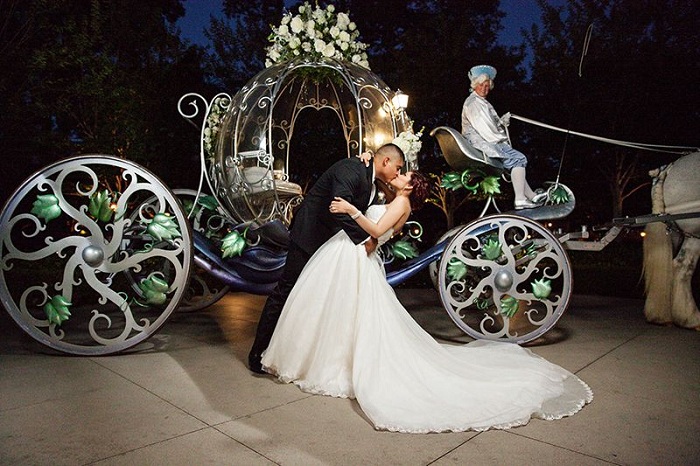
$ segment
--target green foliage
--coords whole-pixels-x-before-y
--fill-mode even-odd
[[[549,194],[551,201],[555,204],[566,204],[569,200],[569,193],[561,186],[559,185],[553,189]]]
[[[48,194],[44,195],[38,195],[30,212],[38,217],[43,218],[48,222],[60,216],[62,211],[58,203],[58,198],[52,194]]]
[[[551,293],[551,281],[546,279],[535,279],[531,284],[533,295],[538,299],[547,299]]]
[[[64,321],[68,320],[71,315],[70,310],[71,303],[66,298],[61,295],[55,295],[44,305],[43,309],[47,317],[49,322],[60,326]]]
[[[157,213],[154,217],[147,225],[146,232],[157,241],[168,241],[181,236],[179,226],[170,215],[163,213]]]
[[[488,238],[485,242],[482,248],[482,253],[485,258],[492,261],[497,259],[501,256],[502,252],[501,245],[497,238]]]
[[[246,236],[235,230],[223,237],[222,247],[221,245],[222,254],[222,258],[237,256],[241,255],[246,245],[245,237]]]
[[[454,281],[459,281],[466,277],[467,273],[467,265],[459,259],[455,258],[451,258],[447,266],[447,276],[449,280]]]
[[[405,238],[389,244],[390,245],[391,251],[394,256],[402,260],[410,259],[418,256],[418,251],[416,247],[413,242]]]
[[[104,190],[95,192],[90,198],[89,202],[88,211],[93,217],[100,221],[105,222],[109,221],[112,217],[113,211],[111,208],[112,200],[107,189]]]
[[[161,305],[167,301],[167,294],[169,287],[168,282],[155,274],[151,274],[148,278],[143,279],[139,284],[140,291],[147,304],[154,305]]]
[[[517,312],[519,307],[519,301],[515,298],[509,295],[505,295],[500,299],[501,307],[501,314],[511,319]]]

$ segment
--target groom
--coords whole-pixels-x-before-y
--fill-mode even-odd
[[[306,264],[318,248],[340,230],[344,230],[356,245],[364,242],[368,255],[376,248],[377,242],[368,236],[349,215],[334,215],[329,212],[329,206],[334,197],[341,197],[353,204],[358,210],[363,211],[375,200],[377,188],[374,184],[375,178],[388,183],[398,176],[405,162],[403,153],[399,147],[393,144],[386,144],[377,150],[371,163],[368,167],[358,158],[346,158],[337,162],[324,172],[305,197],[299,208],[295,213],[290,228],[290,243],[283,273],[279,282],[267,300],[259,321],[255,340],[249,355],[249,369],[256,373],[264,373],[261,363],[261,355],[269,344],[287,298]]]

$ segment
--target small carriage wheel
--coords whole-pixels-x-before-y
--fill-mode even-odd
[[[139,344],[154,334],[177,306],[186,291],[192,259],[192,240],[189,223],[175,195],[151,172],[130,161],[106,155],[89,155],[62,160],[43,169],[26,180],[8,201],[0,217],[0,299],[11,316],[24,331],[39,342],[58,351],[79,355],[100,355],[116,353]]]
[[[520,216],[499,214],[478,219],[463,227],[451,240],[441,258],[439,272],[439,291],[443,305],[456,325],[473,338],[512,342],[520,344],[534,340],[552,328],[568,306],[572,288],[571,266],[567,254],[559,241],[542,225],[532,220]]]
[[[184,211],[188,216],[192,230],[211,236],[216,236],[222,239],[228,231],[225,227],[229,222],[227,214],[220,207],[211,205],[212,196],[206,196],[207,202],[204,202],[201,193],[196,206],[192,210],[192,205],[197,197],[197,191],[186,189],[174,189],[173,192],[183,205]],[[188,288],[176,312],[189,312],[201,310],[217,302],[230,291],[230,287],[207,272],[193,262]]]

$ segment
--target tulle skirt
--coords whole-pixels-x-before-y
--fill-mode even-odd
[[[363,246],[357,246],[341,231],[321,247],[306,266],[285,305],[271,342],[262,359],[263,367],[282,381],[297,384],[304,392],[341,397],[354,398],[377,429],[416,433],[507,428],[525,424],[533,417],[551,420],[574,414],[592,399],[592,391],[583,381],[564,369],[515,344],[501,342],[477,341],[458,346],[438,343],[418,325],[403,307],[385,278],[382,264],[375,254],[368,257]]]

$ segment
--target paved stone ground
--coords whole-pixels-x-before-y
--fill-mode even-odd
[[[125,464],[408,464],[635,464],[700,464],[700,332],[648,325],[643,318],[641,300],[574,295],[567,314],[532,350],[582,377],[596,393],[593,403],[573,417],[551,422],[534,420],[525,426],[505,431],[493,431],[420,435],[375,432],[354,401],[304,394],[294,386],[280,384],[270,377],[251,375],[244,364],[264,298],[240,293],[232,293],[204,312],[172,315],[157,336],[124,354],[105,357],[76,357],[57,355],[23,334],[3,311],[0,320],[0,465]],[[457,342],[470,340],[448,319],[433,289],[396,291],[415,319],[437,338]]]

